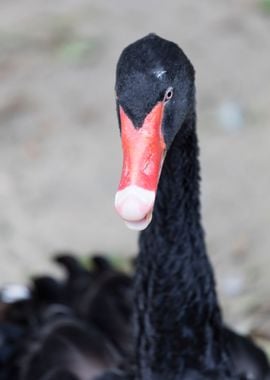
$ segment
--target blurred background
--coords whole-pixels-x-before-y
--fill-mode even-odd
[[[265,344],[270,336],[270,251],[270,174],[270,0],[171,0],[166,2],[159,0],[137,1],[115,0],[26,0],[18,2],[14,0],[2,0],[0,6],[0,248],[1,255],[0,283],[26,281],[31,275],[54,270],[48,259],[55,251],[69,249],[81,255],[94,251],[105,252],[116,257],[126,257],[136,253],[137,234],[127,230],[114,211],[113,203],[121,168],[121,153],[114,99],[114,80],[116,63],[123,47],[151,31],[179,44],[194,64],[197,74],[198,126],[201,149],[203,217],[211,259],[215,267],[219,290],[227,321],[243,332],[250,332],[262,338]]]

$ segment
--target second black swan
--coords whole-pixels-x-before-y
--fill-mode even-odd
[[[104,257],[98,256],[91,258],[91,268],[87,269],[81,265],[75,257],[69,253],[58,255],[54,260],[65,269],[66,275],[62,280],[45,275],[35,277],[29,287],[29,297],[9,303],[4,302],[8,288],[0,291],[0,380],[72,380],[90,380],[107,370],[119,365],[128,352],[131,345],[132,289],[132,279],[127,275],[113,268]]]

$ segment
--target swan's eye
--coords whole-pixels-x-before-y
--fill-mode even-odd
[[[164,101],[165,103],[169,101],[173,96],[173,88],[171,87],[167,89],[164,96]]]

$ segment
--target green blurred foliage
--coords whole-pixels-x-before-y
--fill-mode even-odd
[[[260,0],[260,4],[263,10],[267,12],[270,12],[270,0]]]
[[[79,39],[73,39],[75,40],[67,41],[68,42],[62,44],[58,49],[58,53],[61,58],[67,61],[76,62],[81,61],[90,56],[95,52],[96,44],[94,40],[94,39],[81,40]]]

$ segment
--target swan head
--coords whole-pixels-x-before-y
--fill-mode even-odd
[[[123,153],[123,162],[122,173],[118,189],[115,198],[115,206],[118,213],[130,229],[143,230],[150,224],[160,175],[166,152],[170,147],[176,135],[191,111],[191,105],[194,106],[194,71],[190,62],[183,52],[177,45],[154,34],[150,34],[125,48],[120,56],[117,66],[115,87],[118,118],[121,136]]]

